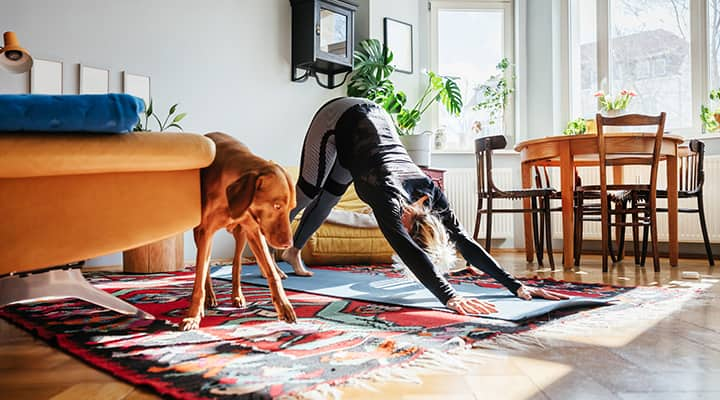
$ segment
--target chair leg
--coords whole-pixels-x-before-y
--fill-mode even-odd
[[[633,239],[633,256],[634,254],[635,265],[640,265],[639,235],[639,220],[637,212],[633,212],[631,217],[632,221]],[[632,209],[636,211],[637,205],[637,199],[636,194],[633,194],[633,198],[631,204]]]
[[[489,254],[491,251],[492,223],[492,199],[488,199],[487,211],[486,234],[486,244],[485,248]]]
[[[546,234],[545,234],[547,242],[547,249],[548,259],[552,270],[555,270],[555,265],[552,244],[551,216],[550,205],[550,200],[547,198],[543,200],[544,202],[544,225]]]
[[[660,272],[660,268],[658,246],[657,218],[656,206],[652,205],[650,212],[650,221],[651,237],[653,249],[653,266],[655,272]]]
[[[601,228],[602,242],[601,241],[602,257],[602,272],[607,273],[609,268],[608,267],[608,251],[610,244],[610,225],[609,220],[610,216],[608,212],[608,207],[607,203],[603,208],[602,199],[601,195],[601,205],[600,209],[601,215],[601,225],[604,224],[605,228]]]
[[[579,268],[582,249],[583,239],[583,231],[584,227],[583,220],[583,210],[582,206],[578,206],[575,211],[574,228],[574,246],[573,250],[574,258],[574,266]],[[583,202],[582,198],[577,202]]]
[[[627,211],[627,202],[625,201],[620,202],[622,203],[618,203],[618,207],[622,209],[623,211],[622,215],[618,215],[617,218],[622,217],[621,221],[617,224],[616,229],[616,238],[618,245],[616,256],[616,260],[620,261],[624,259],[625,243],[626,226],[627,216],[626,209]]]
[[[643,267],[645,266],[645,264],[647,253],[648,241],[649,231],[649,227],[648,225],[644,225],[643,230],[643,241],[642,252],[640,261],[639,265]]]
[[[476,217],[475,226],[473,235],[473,239],[478,242],[478,236],[480,228],[482,211],[481,213],[481,211],[483,207],[482,202],[483,204],[483,200],[482,198],[478,196],[478,201]]]
[[[603,260],[604,263],[607,263],[607,256],[609,255],[612,263],[618,262],[615,255],[615,250],[613,245],[612,236],[612,225],[610,222],[611,215],[608,209],[608,217],[607,221],[608,221],[606,232],[607,238],[607,246],[605,246]],[[608,272],[605,269],[604,272]]]
[[[714,260],[707,230],[706,221],[704,211],[704,206],[703,195],[701,191],[697,196],[698,209],[699,217],[707,256],[709,265],[714,266]]]
[[[538,221],[537,204],[537,200],[534,196],[531,199],[531,214],[533,234],[533,238],[537,262],[539,266],[543,265],[543,240],[542,225],[543,223],[542,218],[539,224]]]

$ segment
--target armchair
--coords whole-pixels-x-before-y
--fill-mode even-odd
[[[58,269],[46,271],[47,268],[135,247],[161,239],[194,227],[200,219],[199,169],[210,164],[214,157],[214,144],[203,136],[191,134],[159,133],[138,133],[118,135],[39,133],[0,134],[0,255],[0,306],[40,298],[77,297],[125,314],[139,313],[134,307],[88,284],[78,270]]]

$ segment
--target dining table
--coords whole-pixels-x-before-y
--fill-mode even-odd
[[[572,268],[574,261],[573,257],[574,241],[574,191],[576,167],[589,166],[598,166],[599,162],[597,134],[583,134],[579,135],[561,135],[530,139],[517,143],[514,149],[520,153],[522,184],[523,188],[531,188],[533,184],[532,169],[536,165],[560,167],[560,185],[562,212],[562,224],[563,264],[566,269]],[[671,266],[677,266],[679,253],[678,230],[678,149],[683,140],[681,136],[665,134],[662,141],[661,151],[661,160],[666,163],[668,201],[668,238],[669,262]],[[654,133],[621,132],[605,135],[606,147],[614,152],[652,154],[655,137]],[[524,238],[527,262],[532,262],[534,254],[531,216],[526,213],[524,217]],[[613,166],[613,183],[622,183],[623,175],[623,165]],[[525,199],[525,208],[529,207],[530,199]]]

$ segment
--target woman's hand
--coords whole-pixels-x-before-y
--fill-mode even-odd
[[[542,298],[550,300],[559,300],[570,299],[567,295],[539,288],[524,285],[517,289],[516,296],[525,300],[530,300],[534,297],[538,298]]]
[[[485,314],[496,313],[497,311],[493,304],[474,298],[466,298],[459,296],[455,296],[447,302],[446,306],[461,315],[476,314]]]

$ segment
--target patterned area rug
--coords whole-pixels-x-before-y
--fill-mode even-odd
[[[413,372],[455,365],[470,352],[468,347],[485,347],[501,338],[522,337],[523,333],[570,314],[563,310],[523,324],[462,316],[445,312],[376,304],[289,291],[288,295],[299,317],[297,324],[278,323],[266,288],[244,284],[243,291],[249,303],[246,309],[232,308],[230,301],[230,282],[214,280],[220,306],[207,312],[200,330],[189,332],[178,331],[177,324],[184,315],[192,289],[193,272],[167,274],[135,275],[93,272],[85,275],[91,283],[155,315],[159,319],[152,321],[124,316],[72,299],[7,306],[0,310],[1,316],[94,366],[136,385],[145,385],[166,396],[185,399],[223,399],[328,396],[334,392],[334,385],[378,378],[389,379]],[[601,298],[616,297],[620,305],[590,310],[574,316],[582,323],[584,315],[606,320],[614,310],[627,310],[637,306],[672,299],[678,296],[677,292],[645,287],[638,298],[633,297],[634,289],[592,284],[577,284],[547,280],[526,280],[526,283],[575,295]],[[497,285],[483,276],[461,274],[450,277],[453,281],[479,285]],[[391,268],[348,267],[356,273],[396,274]]]

